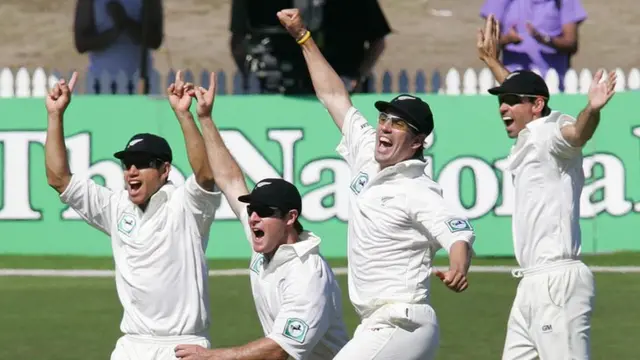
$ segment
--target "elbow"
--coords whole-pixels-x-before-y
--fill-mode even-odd
[[[50,187],[54,189],[59,193],[60,193],[64,192],[70,181],[70,175],[62,176],[53,173],[49,171],[47,171],[47,182]]]
[[[161,46],[163,41],[164,35],[161,26],[156,26],[156,30],[154,31],[152,37],[151,35],[147,45],[149,49],[158,50]]]
[[[374,50],[376,55],[380,55],[385,51],[386,47],[386,41],[384,37],[383,37],[376,40],[372,43],[372,47]]]
[[[162,41],[162,37],[161,35],[158,39],[154,39],[147,45],[149,49],[156,50],[157,50],[161,47]]]
[[[346,99],[348,100],[350,96],[345,86],[336,87],[335,88],[323,90],[317,90],[316,94],[318,98],[325,108],[331,107],[331,104],[335,104],[342,103]]]
[[[571,48],[570,53],[572,54],[576,54],[578,51],[579,47],[577,42],[574,42],[574,43]]]
[[[591,139],[591,136],[581,136],[583,137],[578,137],[574,139],[570,139],[566,141],[572,146],[577,148],[581,148],[585,146],[587,142]]]
[[[78,53],[83,54],[91,50],[88,41],[85,41],[85,39],[77,35],[74,38],[74,43],[75,47],[78,52]]]

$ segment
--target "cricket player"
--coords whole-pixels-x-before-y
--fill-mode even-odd
[[[177,344],[188,343],[209,347],[209,308],[208,271],[205,256],[210,228],[222,194],[214,190],[214,179],[208,162],[202,137],[189,110],[192,99],[188,93],[189,85],[182,82],[181,72],[168,90],[169,100],[182,129],[193,174],[180,186],[174,185],[168,178],[172,160],[172,151],[166,140],[158,136],[144,133],[133,136],[124,149],[113,155],[122,162],[126,190],[115,191],[100,185],[82,174],[72,174],[69,167],[63,133],[63,116],[69,102],[78,75],[74,73],[70,81],[60,80],[46,97],[48,123],[45,151],[46,172],[49,185],[58,192],[63,203],[68,204],[89,224],[110,236],[115,264],[115,277],[117,292],[124,311],[120,327],[123,335],[117,342],[111,356],[112,360],[158,360],[175,359],[174,349]]]
[[[601,82],[604,72],[598,71],[592,81],[587,104],[576,118],[549,108],[549,91],[543,79],[532,71],[517,71],[509,73],[498,60],[499,26],[492,14],[487,19],[484,30],[478,32],[477,46],[480,57],[492,71],[500,85],[488,91],[498,97],[499,111],[508,136],[516,140],[508,157],[508,169],[512,176],[515,190],[515,200],[512,226],[515,256],[521,268],[513,272],[514,277],[521,278],[509,317],[502,359],[508,360],[549,359],[590,359],[590,325],[595,293],[594,278],[588,267],[580,261],[581,237],[579,222],[580,216],[580,197],[584,182],[582,148],[593,135],[600,119],[600,112],[615,93],[616,73],[611,73],[606,81]]]
[[[227,199],[232,209],[245,228],[246,236],[253,250],[250,263],[250,281],[257,312],[265,337],[241,346],[208,350],[196,345],[179,345],[176,349],[176,357],[186,360],[265,360],[293,359],[324,360],[332,359],[348,340],[346,329],[342,318],[341,291],[332,271],[319,252],[320,238],[310,232],[304,230],[298,219],[302,210],[301,196],[294,185],[284,180],[275,178],[261,180],[249,194],[243,173],[225,145],[212,119],[211,115],[215,94],[215,74],[211,74],[210,89],[198,88],[195,94],[198,99],[198,115],[211,167],[217,184]]]
[[[337,150],[350,166],[352,179],[349,189],[348,254],[348,279],[350,299],[361,320],[352,339],[335,358],[341,360],[378,359],[433,359],[439,343],[439,325],[434,310],[430,305],[430,276],[432,272],[432,259],[438,250],[444,248],[449,254],[450,264],[449,271],[436,273],[450,289],[459,292],[467,288],[467,273],[470,261],[471,249],[475,236],[472,227],[467,219],[451,210],[444,201],[441,187],[425,174],[425,161],[422,155],[425,138],[434,130],[433,116],[429,105],[420,99],[410,95],[400,95],[390,102],[379,101],[374,104],[379,113],[377,128],[373,128],[352,104],[348,93],[339,77],[326,61],[304,25],[297,9],[286,9],[277,14],[282,24],[301,46],[318,98],[327,109],[343,136]]]

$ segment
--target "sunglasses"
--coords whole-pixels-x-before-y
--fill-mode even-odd
[[[156,158],[148,158],[130,158],[122,159],[121,165],[124,170],[129,170],[133,165],[139,170],[152,168],[154,169],[158,169],[164,164],[163,160]]]
[[[255,204],[251,204],[247,206],[247,212],[250,217],[254,212],[261,218],[276,217],[280,218],[283,216],[282,212],[278,208],[262,205]]]
[[[391,121],[391,128],[402,131],[407,131],[411,129],[416,132],[419,132],[418,128],[401,118],[393,115],[382,112],[379,112],[378,123],[381,125],[385,124],[389,121]]]
[[[498,99],[499,105],[505,104],[509,106],[513,106],[519,104],[525,103],[525,99],[528,99],[532,101],[539,97],[540,97],[544,99],[546,98],[539,96],[528,95],[516,94],[502,94],[498,96]]]

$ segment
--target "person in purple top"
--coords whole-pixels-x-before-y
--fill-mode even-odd
[[[489,14],[494,14],[500,25],[501,31],[500,43],[502,47],[503,57],[502,62],[509,71],[538,68],[543,76],[551,68],[556,70],[560,79],[560,91],[564,90],[564,77],[567,71],[571,66],[571,58],[578,50],[578,27],[587,18],[587,14],[580,0],[486,0],[479,14],[486,19]]]

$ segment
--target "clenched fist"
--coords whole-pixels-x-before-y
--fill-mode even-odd
[[[71,100],[71,96],[78,76],[77,72],[74,72],[71,77],[68,84],[65,79],[60,79],[49,92],[46,97],[45,102],[46,109],[49,114],[63,114]]]
[[[297,9],[285,9],[278,12],[277,16],[280,22],[294,39],[298,40],[304,36],[307,30],[299,10]]]

